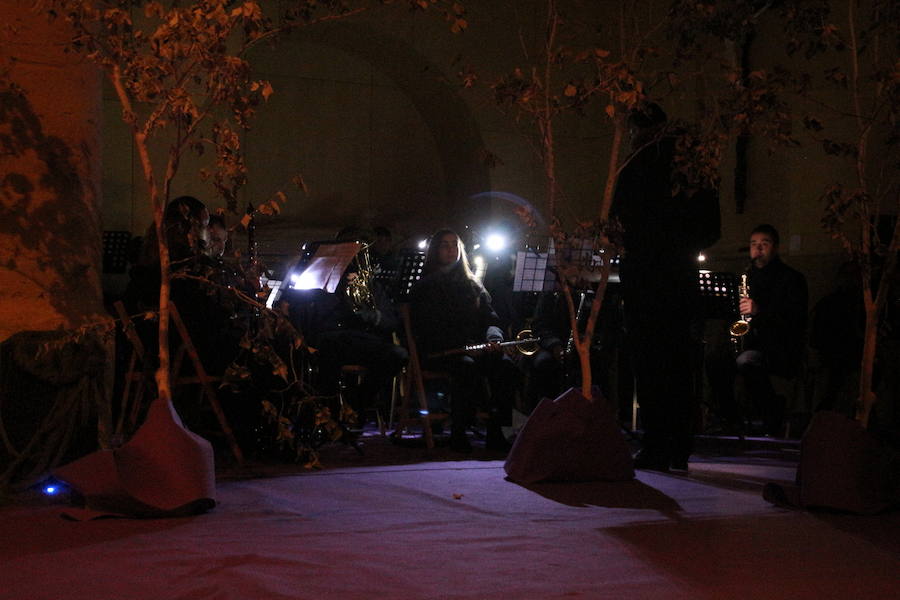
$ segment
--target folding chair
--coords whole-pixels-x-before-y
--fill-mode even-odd
[[[400,412],[405,417],[398,419],[393,435],[399,437],[403,429],[409,425],[417,422],[421,423],[423,434],[427,448],[431,450],[434,446],[432,423],[444,421],[450,416],[446,413],[438,412],[432,413],[429,409],[425,388],[425,381],[444,380],[449,382],[450,376],[446,372],[422,370],[415,339],[412,330],[408,303],[399,304],[399,311],[402,319],[407,348],[409,355],[409,362],[406,369],[405,384],[401,386],[400,401]],[[418,417],[408,417],[414,403],[418,405]],[[391,417],[395,414],[392,401]]]

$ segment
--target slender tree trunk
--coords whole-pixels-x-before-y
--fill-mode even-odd
[[[868,286],[864,291],[865,323],[864,341],[859,384],[859,398],[857,403],[856,418],[864,428],[867,428],[870,415],[875,399],[872,387],[874,365],[877,345],[878,311],[872,296],[871,290]]]
[[[625,135],[626,121],[625,117],[617,112],[613,119],[614,123],[613,137],[608,164],[607,178],[605,183],[601,205],[598,215],[598,218],[602,223],[608,220],[613,201],[620,165],[620,155]]]
[[[159,363],[155,378],[157,385],[158,398],[164,401],[171,400],[169,331],[170,265],[167,238],[163,220],[165,206],[157,185],[148,146],[148,138],[145,129],[136,125],[136,117],[130,97],[121,77],[121,73],[118,66],[114,66],[107,72],[122,107],[126,122],[132,127],[134,143],[137,150],[154,213],[154,223],[157,240],[160,267],[160,283],[158,329],[158,355]],[[172,164],[170,160],[164,185],[167,192],[169,186]]]
[[[582,376],[582,390],[585,397],[591,398],[592,377],[590,359],[590,349],[591,343],[604,298],[610,271],[610,257],[604,255],[601,267],[601,279],[596,286],[594,298],[584,332],[582,341],[577,334],[572,337],[580,342],[576,344],[579,354]],[[614,118],[614,131],[608,166],[608,173],[604,188],[598,219],[602,224],[608,220],[612,204],[618,175],[621,149],[624,137],[625,121],[623,116],[616,114]]]
[[[170,265],[167,238],[163,220],[164,208],[154,176],[145,134],[141,132],[136,132],[134,138],[147,184],[154,212],[154,221],[157,238],[160,267],[159,319],[158,324],[159,365],[155,376],[159,400],[169,401],[171,397],[169,335]]]

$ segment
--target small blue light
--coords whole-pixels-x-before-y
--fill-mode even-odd
[[[44,487],[44,493],[51,496],[57,494],[59,490],[60,489],[56,486],[52,485],[49,485]]]
[[[426,409],[420,409],[419,411],[420,415],[428,415],[429,413],[430,412]]]

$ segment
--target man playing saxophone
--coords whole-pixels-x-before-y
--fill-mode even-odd
[[[781,431],[785,408],[785,398],[776,395],[771,380],[772,374],[789,378],[797,376],[804,354],[808,296],[806,279],[803,275],[783,262],[779,255],[779,233],[772,225],[762,224],[754,228],[750,237],[750,267],[747,274],[748,294],[740,299],[739,309],[743,319],[749,322],[749,330],[742,338],[742,350],[737,356],[735,365],[754,407],[762,418],[765,434],[776,435]]]

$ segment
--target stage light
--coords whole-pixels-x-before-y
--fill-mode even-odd
[[[481,244],[477,244],[476,242],[473,247],[473,251],[476,251],[480,249],[481,248]]]
[[[291,285],[291,289],[304,290],[313,289],[317,287],[316,282],[315,275],[305,270],[302,274],[292,273],[290,277]]]
[[[426,239],[422,239],[424,240],[419,241],[417,245],[419,249],[424,250],[426,249],[428,245],[428,240]]]
[[[701,263],[706,261],[706,256],[702,253],[703,252],[699,253],[697,258],[698,262],[702,262]]]
[[[420,409],[419,412],[419,414],[423,416],[427,416],[429,413],[430,412],[426,409]]]
[[[499,253],[507,247],[508,240],[504,235],[497,233],[493,233],[488,235],[485,241],[486,247],[492,252]]]

